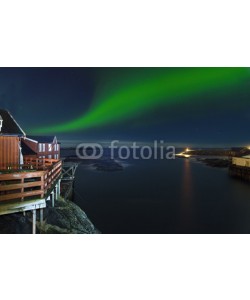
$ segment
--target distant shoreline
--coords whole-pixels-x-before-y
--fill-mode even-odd
[[[230,164],[230,160],[229,159],[215,158],[196,158],[196,161],[200,162],[208,166],[218,168],[228,168]]]

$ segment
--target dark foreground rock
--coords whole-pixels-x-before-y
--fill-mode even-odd
[[[25,216],[21,213],[17,214],[5,215],[0,216],[0,234],[27,234],[32,232],[32,224],[30,220],[31,214],[29,218],[28,215]]]
[[[87,216],[77,205],[70,201],[60,200],[55,202],[55,207],[49,207],[50,203],[48,202],[48,206],[44,210],[44,220],[42,224],[40,224],[39,219],[39,211],[37,211],[37,233],[48,234],[93,234],[100,233],[94,226]],[[32,216],[30,212],[26,212],[25,217],[22,213],[0,216],[0,233],[5,234],[28,234],[32,233]]]

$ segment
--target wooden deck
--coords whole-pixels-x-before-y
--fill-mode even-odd
[[[38,199],[34,200],[27,200],[20,202],[1,202],[0,205],[0,215],[10,214],[15,213],[22,212],[39,209],[42,209],[46,207],[46,203],[45,199]]]
[[[46,198],[49,192],[53,187],[60,177],[62,169],[62,163],[60,160],[44,159],[43,160],[37,159],[30,159],[25,161],[25,163],[22,167],[22,169],[13,169],[6,171],[1,172],[0,177],[0,202],[6,201],[17,200],[22,201],[32,199],[39,199]]]

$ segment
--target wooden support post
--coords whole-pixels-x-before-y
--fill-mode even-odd
[[[60,196],[60,182],[58,180],[57,185],[58,199]]]
[[[51,194],[52,207],[54,207],[54,191],[52,191]]]
[[[40,211],[40,225],[42,225],[43,219],[43,208],[41,208]]]
[[[32,212],[33,217],[32,224],[32,233],[35,234],[36,234],[36,209],[33,209]]]
[[[59,183],[57,182],[56,186],[57,200],[59,199]]]
[[[59,199],[58,198],[57,193],[57,185],[55,185],[54,190],[55,196],[55,200]]]
[[[60,198],[61,190],[61,180],[59,180],[58,183],[58,192]]]

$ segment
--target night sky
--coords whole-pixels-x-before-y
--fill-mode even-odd
[[[73,144],[79,141],[108,141],[113,140],[151,142],[155,140],[163,140],[167,143],[178,145],[201,146],[233,146],[250,144],[250,136],[248,132],[248,126],[250,119],[249,101],[250,97],[250,69],[210,68],[196,68],[192,69],[184,68],[0,68],[0,107],[9,110],[27,134],[55,134],[64,143]]]

